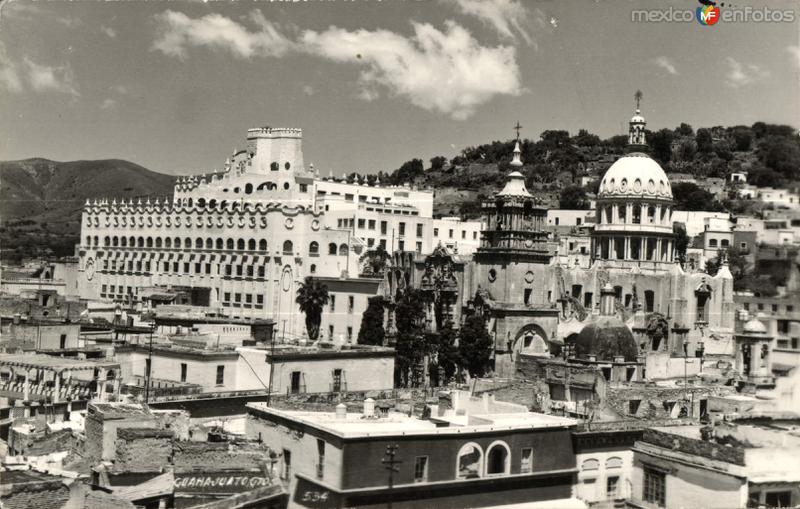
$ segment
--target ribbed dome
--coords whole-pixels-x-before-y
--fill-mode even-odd
[[[631,153],[617,160],[606,172],[599,186],[599,198],[619,196],[632,196],[652,198],[672,199],[671,187],[667,176],[658,163],[644,153]]]
[[[632,362],[636,361],[638,349],[632,333],[628,327],[618,318],[611,316],[603,316],[584,327],[579,334],[575,342],[575,356],[584,357],[591,355],[597,355],[597,360],[606,361],[613,361],[615,356],[623,356],[626,362]]]

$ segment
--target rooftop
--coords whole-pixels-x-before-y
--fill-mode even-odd
[[[27,354],[5,354],[0,357],[0,365],[42,369],[60,372],[65,371],[93,370],[97,368],[119,368],[120,366],[118,362],[82,360],[73,358],[55,357],[50,355],[38,354]]]
[[[367,418],[362,413],[348,413],[342,418],[331,412],[314,412],[281,410],[269,407],[264,403],[251,403],[247,405],[251,415],[283,419],[306,425],[332,434],[344,438],[387,436],[441,435],[483,433],[491,431],[570,427],[577,425],[577,420],[530,412],[472,414],[468,416],[438,417],[434,420],[427,420],[409,416],[403,413],[390,413],[384,417]],[[448,423],[444,428],[436,423]]]

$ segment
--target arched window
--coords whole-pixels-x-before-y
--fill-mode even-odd
[[[729,240],[727,239],[722,239],[720,244],[722,248],[723,247],[729,247]]]
[[[146,242],[146,247],[151,248],[153,247],[153,238],[151,237],[147,237]]]
[[[204,242],[202,238],[199,237],[195,239],[195,249],[202,249],[204,244]]]
[[[336,255],[337,253],[337,245],[334,243],[330,243],[328,246],[328,254],[331,255]]]
[[[309,269],[311,274],[315,274],[316,272],[316,266],[315,264],[311,264]]]
[[[626,221],[627,210],[627,206],[623,204],[621,205],[617,205],[618,214],[619,222],[621,223],[625,223]]]
[[[244,239],[238,239],[237,244],[237,249],[240,250],[244,250],[245,248],[245,243]]]
[[[253,191],[253,186],[251,183],[247,183],[245,187],[245,194],[251,194]]]
[[[230,250],[234,249],[235,243],[233,239],[229,238],[226,242],[226,247],[229,251]]]
[[[606,460],[606,466],[605,464],[606,469],[621,468],[623,463],[621,458],[619,457],[611,457]]]
[[[199,198],[197,201],[197,203],[198,207],[203,208],[206,206],[206,202],[204,198]]]
[[[309,245],[309,255],[314,256],[318,256],[319,254],[319,245],[316,241],[312,241]]]
[[[92,242],[91,241],[91,236],[86,236],[85,245],[90,246],[91,246]]]
[[[155,242],[155,247],[157,248],[161,248],[163,242],[161,237],[156,237]]]
[[[655,207],[651,206],[649,207],[648,208],[648,221],[650,224],[654,224],[656,219],[656,211]]]
[[[253,251],[256,249],[256,243],[255,239],[250,239],[248,242],[248,250]]]
[[[213,209],[214,208],[217,206],[217,202],[216,199],[211,199],[209,202],[209,207]]]
[[[588,460],[584,460],[581,466],[581,471],[599,470],[599,461],[596,459],[586,459]]]
[[[285,240],[283,244],[283,253],[286,254],[292,254],[293,252],[293,245],[292,241],[288,240]]]
[[[109,236],[105,236],[104,239],[104,246],[106,246],[106,247],[110,245],[110,238]]]
[[[220,204],[220,208],[222,209],[226,209],[227,205],[227,201],[226,200],[222,200]]]
[[[128,245],[131,247],[135,247],[136,245],[136,239],[134,236],[130,236],[128,240]]]
[[[492,443],[487,450],[486,471],[487,475],[505,474],[510,473],[510,449],[505,442],[500,441]]]
[[[220,250],[224,249],[224,240],[221,238],[217,238],[216,241],[216,249]]]
[[[112,241],[112,245],[113,247],[117,247],[119,245],[119,241],[117,236],[113,236]]]
[[[341,244],[339,247],[339,255],[343,256],[347,255],[349,250],[347,245],[345,244]]]
[[[259,242],[259,250],[262,251],[266,251],[268,247],[267,241],[265,239],[261,239]]]
[[[481,476],[483,459],[483,452],[479,445],[474,443],[470,443],[463,445],[457,456],[456,477],[460,479],[477,478]]]
[[[205,244],[206,249],[213,249],[214,245],[214,240],[211,238],[207,238]]]
[[[641,206],[637,204],[638,205],[634,205],[633,210],[632,224],[640,224],[641,222]]]
[[[710,239],[709,242],[709,247],[717,247],[718,243],[717,244],[717,239]]]
[[[93,245],[96,247],[100,246],[99,245],[99,238],[98,236],[94,236],[93,239]]]
[[[137,247],[144,247],[145,243],[144,238],[140,236],[140,237],[137,238]]]
[[[123,237],[120,238],[120,243],[121,247],[127,247],[127,238],[123,236]]]
[[[168,237],[166,237],[164,243],[165,241],[165,247],[167,248],[171,248],[172,246],[172,239]]]
[[[176,237],[174,240],[174,247],[178,249],[181,248],[181,239],[180,237]]]
[[[189,198],[187,201],[187,203],[188,207],[192,207],[193,206],[193,202],[192,198]]]

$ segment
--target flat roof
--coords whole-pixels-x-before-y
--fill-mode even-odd
[[[74,358],[62,357],[40,354],[0,354],[0,365],[9,366],[15,366],[27,368],[34,368],[58,371],[93,370],[97,368],[120,368],[119,362],[105,361],[82,360]]]
[[[267,406],[266,403],[255,402],[247,404],[248,409],[254,410],[256,414],[265,414],[306,425],[343,438],[422,435],[440,435],[482,433],[494,431],[571,427],[577,425],[577,420],[568,418],[530,412],[481,414],[471,414],[467,416],[455,416],[451,418],[438,418],[434,421],[411,417],[403,413],[390,413],[385,417],[366,418],[360,413],[347,413],[345,419],[337,419],[335,412],[317,412],[281,410]],[[437,426],[437,421],[450,423],[447,427]],[[469,418],[482,422],[478,424],[468,424]]]

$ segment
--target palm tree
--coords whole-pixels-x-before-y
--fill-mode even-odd
[[[321,318],[323,307],[329,302],[330,298],[327,286],[309,275],[302,284],[301,282],[297,291],[296,302],[299,306],[300,310],[305,314],[305,321],[307,333],[310,340],[315,341],[318,339],[320,330]]]

